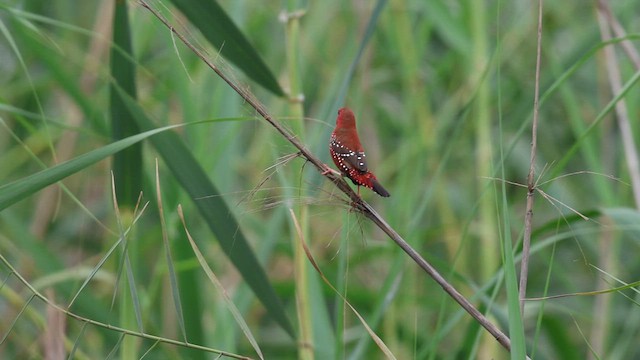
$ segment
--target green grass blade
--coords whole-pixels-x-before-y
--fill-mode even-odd
[[[125,340],[126,334],[123,333],[119,336],[118,341],[114,346],[111,351],[106,358],[106,360],[109,360],[116,357],[123,341]]]
[[[111,137],[115,140],[139,133],[139,127],[130,114],[126,106],[118,95],[116,87],[126,92],[130,96],[136,99],[136,70],[134,62],[130,61],[128,55],[132,54],[131,34],[128,16],[128,3],[116,1],[114,5],[113,30],[113,42],[115,46],[111,48],[110,59],[110,68],[111,76],[114,80],[110,85],[110,113]],[[113,171],[115,198],[126,220],[135,206],[139,194],[142,190],[142,144],[135,144],[121,152],[114,154],[113,161]],[[139,241],[132,241],[123,254],[124,268],[126,278],[122,278],[124,287],[128,287],[128,293],[125,289],[121,292],[119,312],[122,326],[126,328],[137,326],[140,332],[144,332],[138,292],[135,280],[140,274],[143,255],[140,251]],[[127,337],[122,341],[121,356],[125,358],[139,357],[138,352],[138,340],[132,337]]]
[[[509,319],[509,335],[511,342],[511,359],[515,360],[524,359],[526,354],[524,327],[520,310],[520,305],[517,281],[517,276],[515,266],[509,220],[506,214],[508,207],[506,196],[506,187],[502,182],[502,198],[504,229],[504,233],[502,234],[503,250],[502,254],[504,263],[505,282],[507,291],[507,304]]]
[[[126,106],[117,94],[116,85],[128,93],[131,97],[136,98],[135,65],[125,54],[132,54],[127,7],[127,2],[116,2],[113,24],[113,39],[115,46],[111,48],[111,61],[110,65],[111,75],[114,80],[111,84],[110,95],[110,107],[111,137],[116,140],[140,133],[139,127],[128,111]],[[114,155],[113,168],[116,196],[121,207],[132,208],[135,204],[142,187],[142,144],[136,144]],[[121,48],[123,52],[115,50]]]
[[[506,288],[509,331],[509,337],[511,342],[510,357],[513,360],[520,360],[526,358],[526,347],[524,330],[524,326],[520,309],[520,304],[518,284],[518,278],[516,272],[512,239],[509,210],[510,210],[506,186],[505,182],[500,182],[500,195],[495,190],[496,203],[496,207],[501,217],[502,223],[502,227],[498,226],[501,244],[502,266]],[[498,126],[501,140],[503,139],[504,129],[502,107],[502,95],[501,88],[498,87],[497,97],[498,99]],[[504,165],[506,161],[504,145],[503,141],[499,141],[498,145],[500,164],[500,174],[502,179],[506,178]],[[499,42],[496,52],[500,57],[502,53],[502,47]],[[499,67],[497,75],[498,79],[503,78]],[[498,7],[498,19],[501,11],[500,4]]]
[[[110,257],[113,253],[120,245],[124,237],[119,237],[117,241],[112,245],[106,253],[94,267],[90,273],[76,292],[76,293],[67,306],[68,308],[72,307],[78,297],[97,273],[101,269],[104,264]]]
[[[17,314],[14,319],[8,327],[4,335],[0,341],[0,345],[3,345],[7,339],[20,318],[27,308],[30,306],[31,302],[35,297],[35,295],[31,295],[28,300],[24,303],[20,310]]]
[[[125,269],[127,277],[127,283],[129,287],[133,309],[132,307],[132,311],[134,312],[136,322],[139,332],[144,333],[144,329],[143,325],[141,308],[135,279],[132,266],[132,263],[129,255],[130,251],[125,255],[126,267]]]
[[[158,206],[158,211],[160,222],[165,257],[173,301],[173,303],[176,313],[178,324],[180,328],[182,337],[186,341],[188,341],[182,305],[176,272],[175,270],[173,257],[171,251],[171,246],[169,240],[168,231],[164,211],[158,166],[158,162],[156,158],[155,174],[156,194]],[[198,306],[198,311],[201,311]],[[198,326],[198,331],[201,329]]]
[[[186,0],[172,0],[173,4],[186,16],[193,25],[197,27],[209,42],[219,50],[221,55],[237,66],[251,79],[266,89],[279,96],[284,96],[284,92],[278,83],[274,75],[264,62],[258,53],[222,8],[216,1]]]
[[[87,167],[95,164],[101,160],[118,152],[152,135],[160,133],[166,130],[180,126],[181,125],[173,125],[144,132],[109,144],[102,147],[79,156],[73,159],[46,169],[16,181],[0,186],[0,211],[48,186],[82,170]]]
[[[75,355],[79,345],[80,345],[80,340],[83,336],[86,329],[87,323],[83,322],[79,332],[78,333],[73,343],[73,347],[69,353],[68,360],[72,360],[75,359]]]

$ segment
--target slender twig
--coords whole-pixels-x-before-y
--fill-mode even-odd
[[[526,291],[528,276],[528,269],[532,228],[534,196],[536,188],[535,179],[535,166],[537,147],[537,136],[539,113],[539,94],[540,72],[541,54],[542,32],[542,18],[543,0],[539,0],[538,13],[537,44],[535,80],[534,103],[533,115],[530,165],[527,183],[528,190],[527,195],[525,218],[525,226],[524,231],[520,278],[519,287],[520,311],[524,317],[524,303],[526,296]]]
[[[510,339],[496,326],[492,323],[479,311],[459,292],[432,266],[418,253],[367,203],[352,190],[343,178],[328,170],[328,166],[307,149],[297,138],[268,113],[265,107],[253,97],[251,93],[232,81],[221,69],[210,61],[181,34],[160,14],[152,8],[143,0],[139,0],[140,4],[155,16],[224,81],[235,91],[240,95],[245,102],[255,109],[258,114],[272,126],[299,151],[302,156],[311,163],[326,177],[348,196],[354,209],[362,213],[373,222],[393,240],[406,253],[435,281],[441,286],[446,293],[450,296],[497,340],[507,350],[511,350]]]

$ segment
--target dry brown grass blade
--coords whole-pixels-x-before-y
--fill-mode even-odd
[[[315,166],[317,170],[333,183],[350,199],[353,209],[362,213],[381,229],[419,266],[452,298],[482,326],[506,349],[510,352],[511,348],[510,338],[492,323],[479,311],[432,266],[397,233],[372,207],[354,192],[344,179],[329,171],[329,167],[307,149],[305,145],[301,142],[276,119],[270,115],[266,108],[246,89],[242,87],[203,54],[204,53],[193,45],[159,13],[143,0],[139,0],[140,5],[148,10],[160,21],[181,41],[191,50],[225,82],[249,105],[266,121],[273,127],[290,143],[297,149],[302,157]]]

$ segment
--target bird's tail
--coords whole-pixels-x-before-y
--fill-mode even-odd
[[[371,179],[371,185],[372,190],[378,194],[383,197],[389,197],[390,193],[379,183],[375,177]]]
[[[371,172],[361,173],[354,170],[347,176],[352,180],[355,185],[364,186],[371,189],[378,194],[383,197],[389,197],[390,195],[388,191],[378,182],[376,177]]]

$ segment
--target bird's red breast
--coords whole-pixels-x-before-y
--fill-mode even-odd
[[[332,158],[338,169],[356,185],[368,187],[380,195],[386,197],[390,196],[387,190],[382,187],[373,173],[368,170],[365,153],[360,141],[355,124],[355,114],[347,107],[339,109],[336,121],[336,126],[331,136],[330,143],[330,153]]]

